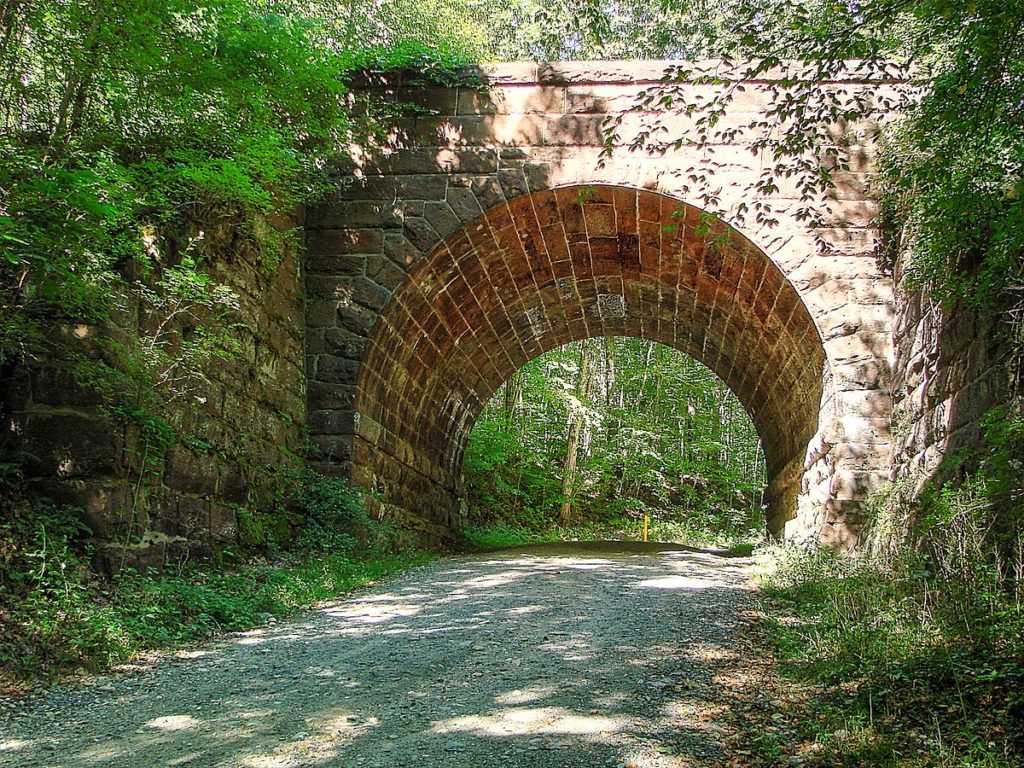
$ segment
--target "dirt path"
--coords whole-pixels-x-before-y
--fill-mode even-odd
[[[745,634],[753,601],[745,561],[689,552],[642,553],[563,548],[449,558],[409,572],[284,625],[232,636],[140,671],[93,679],[92,684],[57,689],[0,725],[0,764],[7,766],[205,766],[251,768],[286,766],[470,766],[477,768],[496,766],[715,766],[731,764],[727,742],[736,735],[730,705],[749,656]]]

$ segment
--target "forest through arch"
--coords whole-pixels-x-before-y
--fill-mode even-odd
[[[764,460],[756,428],[736,396],[709,368],[668,346],[633,337],[606,337],[561,346],[534,359],[513,374],[483,408],[471,432],[463,460],[461,535],[482,546],[496,546],[520,540],[544,542],[565,529],[566,535],[581,539],[676,541],[696,546],[745,548],[764,539],[766,526],[763,507],[765,487]]]
[[[808,446],[832,401],[825,394],[825,357],[820,336],[796,290],[762,252],[732,229],[667,196],[623,187],[588,185],[537,192],[495,207],[447,239],[416,265],[382,312],[360,370],[355,399],[358,423],[353,450],[355,480],[373,490],[385,505],[400,507],[426,531],[443,538],[454,525],[459,493],[458,482],[466,439],[484,403],[515,370],[537,355],[571,341],[610,335],[636,336],[667,344],[705,363],[727,383],[748,410],[762,437],[767,464],[769,531],[782,536],[787,521],[795,517]]]

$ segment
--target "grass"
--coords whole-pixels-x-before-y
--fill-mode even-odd
[[[223,632],[244,630],[265,624],[271,618],[282,618],[430,558],[403,542],[401,532],[368,517],[359,497],[341,481],[306,473],[295,484],[294,508],[301,514],[301,524],[289,529],[288,549],[269,537],[250,545],[247,554],[231,554],[235,564],[226,567],[210,561],[192,562],[185,567],[137,572],[127,569],[110,578],[93,571],[93,543],[75,511],[22,495],[8,518],[0,521],[0,694],[19,695],[69,673],[99,671],[132,659],[142,652],[181,647]],[[245,521],[250,541],[267,527],[256,517]],[[263,514],[273,523],[272,511]]]
[[[642,521],[629,518],[612,520],[583,522],[567,526],[551,524],[536,527],[504,522],[467,526],[459,531],[470,547],[478,549],[496,549],[534,543],[609,540],[642,541]],[[720,549],[737,556],[750,555],[763,536],[758,530],[736,533],[708,531],[681,523],[652,520],[649,527],[648,540],[656,542],[674,543],[695,548]]]
[[[83,571],[67,575],[64,583],[37,592],[19,604],[0,606],[4,629],[0,641],[0,692],[16,695],[72,672],[99,671],[130,660],[145,651],[182,647],[226,631],[240,631],[265,624],[272,617],[285,617],[427,559],[426,555],[412,552],[400,554],[371,553],[358,557],[346,554],[294,553],[274,561],[255,562],[226,569],[193,568],[181,573],[125,573],[109,581]]]
[[[817,717],[803,718],[799,737],[813,743],[821,766],[976,766],[1006,768],[1024,763],[1024,617],[1011,595],[987,593],[984,589],[963,590],[954,581],[937,579],[920,558],[890,559],[853,558],[795,547],[778,547],[759,551],[759,580],[766,605],[762,620],[787,676],[815,687]]]

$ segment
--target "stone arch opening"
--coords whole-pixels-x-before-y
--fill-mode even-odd
[[[822,338],[798,292],[768,256],[737,230],[668,195],[621,186],[575,185],[526,194],[493,207],[446,238],[414,265],[379,315],[360,365],[355,393],[355,431],[351,448],[353,482],[368,489],[384,514],[396,507],[404,523],[434,538],[448,538],[457,522],[462,457],[468,435],[484,403],[513,372],[540,354],[569,342],[599,336],[636,336],[669,345],[707,365],[732,389],[749,413],[761,437],[766,461],[769,533],[781,537],[787,521],[796,516],[798,496],[813,491],[803,480],[807,450],[822,424],[830,423],[832,399]]]
[[[560,346],[527,362],[491,396],[468,434],[462,465],[462,526],[478,526],[507,521],[530,529],[542,519],[552,523],[561,512],[563,499],[550,491],[562,488],[581,361],[586,354],[588,415],[577,446],[577,467],[573,484],[573,520],[599,526],[616,525],[631,517],[638,533],[643,510],[655,521],[677,525],[694,532],[702,529],[708,511],[729,509],[712,531],[725,541],[766,527],[763,500],[765,491],[764,458],[759,436],[749,415],[726,384],[702,363],[665,345],[624,335],[594,340],[585,354],[580,343]],[[510,448],[511,466],[495,465],[495,456]]]

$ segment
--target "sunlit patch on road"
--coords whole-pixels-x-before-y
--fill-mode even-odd
[[[112,682],[51,694],[47,704],[1,736],[0,755],[15,768],[174,765],[219,768],[349,767],[390,768],[625,766],[656,768],[729,765],[733,691],[752,682],[737,672],[750,653],[737,639],[752,606],[745,562],[690,552],[576,552],[562,545],[554,551],[482,556],[433,563],[290,622],[229,637],[141,672],[109,678]]]

